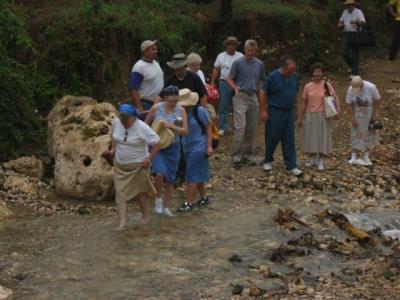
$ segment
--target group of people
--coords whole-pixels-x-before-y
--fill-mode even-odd
[[[114,119],[112,125],[112,146],[108,153],[114,158],[116,200],[120,222],[117,230],[125,229],[127,221],[127,201],[137,198],[141,211],[143,224],[148,222],[150,207],[148,198],[155,199],[154,213],[172,216],[171,201],[175,182],[179,176],[187,182],[187,196],[176,212],[183,213],[191,211],[195,205],[202,207],[210,203],[205,187],[210,175],[209,157],[214,153],[212,138],[213,134],[212,125],[218,120],[208,111],[206,83],[219,90],[219,135],[223,136],[228,132],[228,115],[233,108],[233,137],[231,159],[232,165],[258,165],[253,156],[253,147],[257,124],[259,119],[265,124],[265,154],[263,162],[263,171],[271,172],[276,148],[281,142],[284,163],[288,172],[298,177],[304,172],[298,168],[295,143],[295,124],[303,128],[302,151],[309,155],[309,161],[304,165],[324,170],[324,158],[332,152],[331,122],[340,116],[340,102],[333,85],[324,78],[324,67],[318,63],[313,65],[311,71],[312,81],[305,85],[302,92],[303,106],[298,105],[296,100],[300,87],[296,72],[296,61],[291,58],[283,58],[277,69],[266,75],[263,62],[257,58],[258,44],[252,39],[245,41],[243,54],[236,50],[241,43],[236,37],[230,36],[222,42],[226,50],[217,56],[209,84],[201,70],[202,57],[194,52],[187,56],[181,53],[175,55],[166,64],[175,72],[165,80],[163,72],[157,61],[157,41],[144,41],[141,45],[142,58],[133,65],[130,80],[131,102],[119,105],[119,118]],[[358,76],[353,76],[345,100],[351,114],[351,135],[352,151],[349,164],[372,165],[368,151],[378,143],[377,121],[379,117],[380,96],[376,86]],[[336,112],[333,116],[326,116],[326,96],[332,97]],[[349,21],[350,16],[343,14],[341,21],[345,27],[362,21],[359,14],[356,23]],[[357,74],[358,64],[352,63],[352,73]],[[346,6],[351,7],[350,0],[346,0]]]

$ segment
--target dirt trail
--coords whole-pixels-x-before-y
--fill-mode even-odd
[[[399,162],[394,162],[391,157],[377,156],[376,164],[370,168],[347,166],[346,159],[349,154],[349,118],[345,111],[342,118],[334,125],[335,154],[326,162],[331,169],[324,172],[305,169],[305,175],[300,179],[287,175],[278,154],[272,174],[266,175],[260,166],[233,169],[229,162],[230,134],[223,138],[219,151],[212,160],[213,176],[209,186],[214,202],[204,210],[196,209],[190,214],[169,219],[153,215],[151,225],[144,227],[137,225],[134,217],[127,232],[115,233],[111,229],[115,224],[115,211],[111,210],[85,215],[44,216],[26,212],[0,224],[0,284],[13,290],[16,299],[232,299],[232,290],[244,288],[241,299],[262,299],[264,293],[273,299],[398,299],[400,266],[393,261],[400,253],[399,242],[387,240],[384,246],[379,235],[373,235],[376,245],[360,245],[329,221],[319,222],[314,216],[325,209],[337,210],[355,218],[362,215],[372,217],[383,226],[395,226],[400,206],[399,191]],[[399,70],[400,62],[391,63],[375,59],[363,68],[364,78],[377,84],[382,96],[382,115],[385,128],[381,149],[386,153],[399,148],[398,116],[400,112],[399,103],[388,90],[400,89]],[[294,224],[297,230],[290,231],[274,223],[273,218],[279,207],[293,209],[310,227]],[[350,80],[342,76],[334,76],[333,81],[342,102]],[[260,123],[255,150],[256,158],[261,161],[263,154],[263,130]],[[184,189],[178,189],[174,197],[174,206],[178,207],[184,196]],[[301,168],[307,159],[298,151]],[[236,254],[238,259],[235,263],[228,260]],[[300,129],[296,138],[301,139]]]

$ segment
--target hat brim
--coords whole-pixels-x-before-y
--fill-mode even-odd
[[[354,5],[357,3],[354,1],[346,1],[345,0],[344,5]]]
[[[177,103],[181,106],[193,106],[197,104],[199,100],[198,97],[196,100],[192,99],[191,99],[180,101]]]
[[[176,63],[178,62],[167,62],[167,66],[173,69],[177,69],[185,66],[188,64],[187,61],[188,60],[185,60],[181,62]]]
[[[361,89],[361,85],[360,87],[351,87],[351,91],[354,93],[358,93]]]
[[[170,146],[173,142],[175,138],[175,135],[171,129],[163,127],[161,124],[162,123],[158,120],[159,121],[154,121],[151,127],[157,134],[159,136],[160,140],[159,145],[160,145],[160,149],[164,149]]]

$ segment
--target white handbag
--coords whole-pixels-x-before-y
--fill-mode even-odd
[[[325,86],[324,84],[325,90],[324,105],[325,109],[325,113],[327,118],[331,118],[336,116],[339,114],[338,109],[338,108],[335,97],[330,93],[329,88],[327,84],[327,81],[325,81]]]

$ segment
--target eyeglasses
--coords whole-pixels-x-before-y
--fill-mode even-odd
[[[125,136],[123,141],[126,142],[127,141],[128,131],[127,129],[125,132]]]

